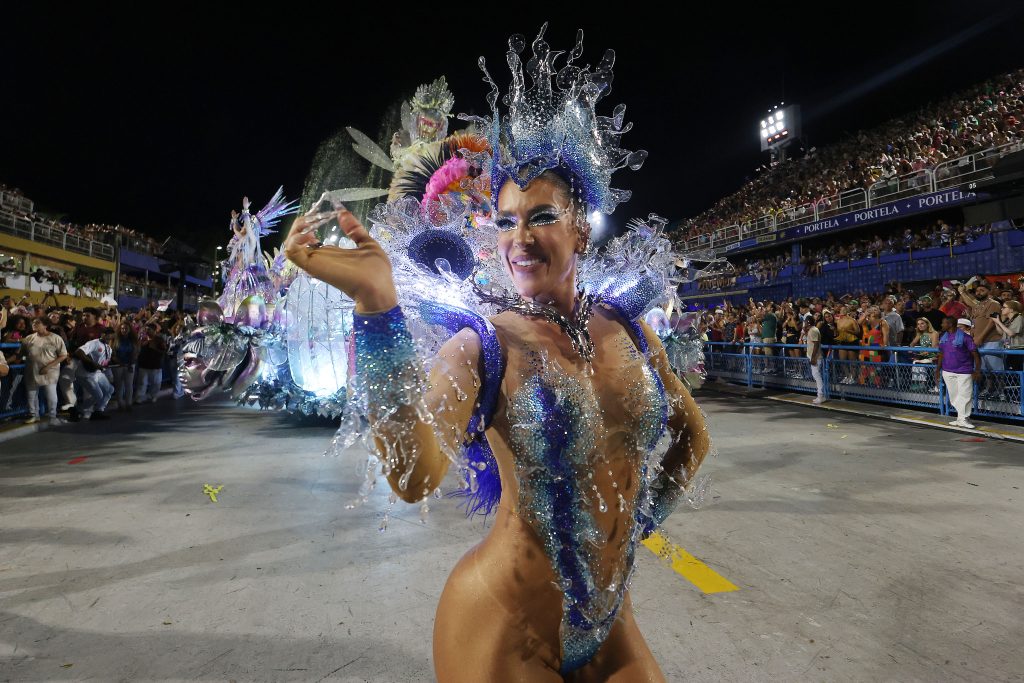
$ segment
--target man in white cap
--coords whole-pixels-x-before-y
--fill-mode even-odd
[[[971,429],[976,428],[968,421],[972,408],[974,383],[981,380],[981,358],[971,333],[973,326],[971,320],[965,318],[955,319],[947,316],[942,323],[943,332],[938,343],[940,352],[936,361],[936,383],[945,382],[950,401],[957,413],[957,418],[949,425]]]

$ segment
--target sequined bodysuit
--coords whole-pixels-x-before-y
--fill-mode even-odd
[[[478,484],[478,501],[469,508],[490,512],[499,495],[503,507],[528,527],[546,558],[562,598],[559,632],[563,675],[586,665],[605,642],[619,613],[632,575],[637,542],[669,513],[681,495],[678,486],[666,486],[659,465],[667,442],[668,403],[661,379],[648,360],[646,337],[638,324],[616,307],[595,312],[590,324],[597,349],[592,366],[583,362],[554,325],[525,323],[516,313],[506,313],[490,322],[449,309],[433,311],[430,318],[454,331],[471,326],[482,340],[482,379],[477,410],[466,431],[466,457]],[[418,395],[415,353],[399,308],[375,318],[356,316],[357,352],[372,404],[384,406],[395,403],[396,387],[405,387],[409,396]],[[499,467],[505,480],[496,481]],[[523,577],[512,577],[522,587]]]
[[[662,383],[632,339],[618,323],[609,323],[618,327],[618,333],[606,338],[599,348],[592,375],[587,365],[541,351],[526,340],[500,335],[509,360],[503,385],[507,401],[505,414],[495,427],[506,432],[514,464],[517,513],[534,531],[550,562],[563,596],[561,629],[562,673],[574,671],[590,660],[607,637],[618,614],[633,571],[635,549],[647,524],[646,516],[649,512],[648,459],[664,430],[666,405]],[[602,376],[602,391],[595,391],[595,376]]]

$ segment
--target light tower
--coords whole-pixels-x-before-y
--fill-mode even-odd
[[[761,151],[769,151],[773,162],[781,162],[786,160],[786,147],[801,135],[800,109],[799,105],[787,105],[783,102],[769,109],[767,118],[761,119],[758,128],[761,146]]]

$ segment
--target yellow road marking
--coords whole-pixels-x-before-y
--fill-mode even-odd
[[[660,557],[669,560],[674,571],[682,576],[701,591],[709,594],[735,591],[740,589],[681,547],[673,543],[656,531],[643,541],[643,545]]]

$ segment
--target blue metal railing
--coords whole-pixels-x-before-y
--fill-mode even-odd
[[[944,383],[935,381],[935,362],[914,361],[911,354],[938,354],[937,348],[823,345],[822,372],[825,398],[854,400],[931,409],[948,416],[952,409],[948,402]],[[808,360],[803,354],[805,345],[706,342],[705,369],[709,378],[759,388],[769,387],[816,394],[816,386],[811,376]],[[1006,370],[1010,358],[1019,366],[1024,359],[1024,350],[979,350],[981,356],[1002,356],[1004,370],[997,372],[984,370],[980,381],[975,384],[972,414],[1024,422],[1024,370]],[[857,354],[854,358],[840,358],[839,350]],[[801,351],[795,357],[787,354],[793,349]],[[870,352],[872,358],[863,357]]]
[[[27,399],[24,380],[25,363],[9,364],[10,369],[7,376],[0,379],[0,420],[27,415],[28,411]],[[10,354],[10,352],[20,348],[20,343],[0,343],[0,353]]]

